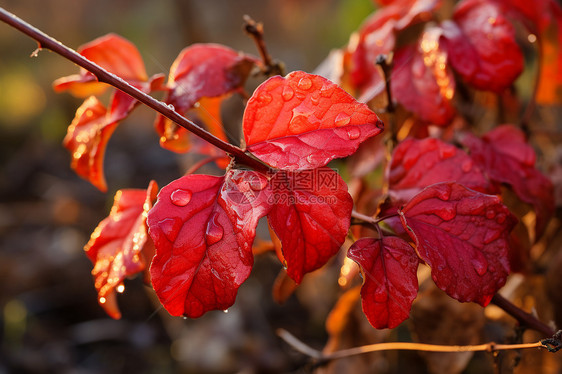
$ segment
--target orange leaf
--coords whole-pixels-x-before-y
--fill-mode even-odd
[[[118,319],[121,315],[116,303],[115,291],[120,292],[124,291],[123,280],[127,277],[139,273],[145,269],[149,259],[145,258],[142,253],[143,248],[147,242],[146,216],[152,206],[152,202],[156,199],[157,185],[153,180],[147,190],[135,189],[120,190],[116,193],[113,206],[108,217],[101,221],[97,228],[93,232],[89,241],[84,248],[87,255],[94,264],[93,274],[95,281],[95,286],[98,292],[98,302],[112,318]]]

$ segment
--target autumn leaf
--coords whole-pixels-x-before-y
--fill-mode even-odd
[[[387,174],[389,185],[389,194],[395,204],[405,203],[424,188],[435,183],[449,181],[454,181],[479,192],[490,193],[498,192],[494,185],[490,183],[484,174],[474,162],[468,154],[452,145],[435,138],[426,138],[422,140],[408,139],[401,142],[393,151]]]
[[[383,125],[376,115],[364,104],[359,103],[341,88],[323,77],[296,71],[284,77],[276,76],[269,79],[258,87],[248,102],[244,115],[243,124],[244,139],[248,150],[262,160],[275,167],[288,170],[311,169],[324,166],[332,159],[347,156],[355,152],[361,142],[380,133]]]
[[[272,193],[270,198],[271,209],[267,216],[269,223],[281,241],[283,255],[288,274],[297,284],[301,282],[304,275],[323,266],[340,248],[344,241],[349,228],[351,211],[353,203],[351,197],[347,191],[347,186],[338,174],[329,168],[311,170],[297,171],[280,171],[273,176],[270,182]]]
[[[554,212],[554,191],[552,183],[548,178],[535,168],[536,156],[532,147],[527,144],[524,133],[513,125],[502,125],[495,128],[480,138],[468,133],[463,133],[460,140],[463,144],[469,148],[471,157],[478,166],[487,173],[490,179],[498,183],[504,183],[510,185],[521,200],[532,205],[536,213],[535,237],[537,241],[541,236]]]
[[[453,16],[453,21],[444,21],[442,25],[444,38],[443,42],[447,51],[451,65],[463,79],[477,89],[494,91],[499,93],[509,87],[523,70],[523,56],[519,47],[515,40],[515,30],[498,5],[486,0],[463,0],[456,6]]]
[[[352,86],[360,91],[359,101],[368,102],[383,91],[385,86],[384,80],[375,63],[378,56],[382,54],[388,54],[394,50],[396,43],[396,33],[416,23],[428,20],[432,18],[431,12],[441,6],[441,0],[396,0],[385,2],[389,5],[378,10],[364,22],[357,34],[353,35],[348,47],[348,52],[351,56],[348,68]]]
[[[188,175],[172,182],[160,191],[157,202],[148,215],[149,232],[156,246],[156,253],[151,266],[152,283],[158,297],[163,305],[170,314],[176,316],[184,315],[195,319],[210,310],[225,310],[234,303],[238,288],[249,276],[253,263],[252,244],[258,219],[267,212],[268,204],[261,202],[267,195],[256,193],[267,186],[267,179],[253,171],[231,171],[224,177],[200,175]]]
[[[109,111],[95,96],[88,97],[77,110],[75,117],[67,130],[67,134],[63,140],[63,144],[71,154],[71,168],[80,176],[87,180],[103,192],[107,191],[107,186],[103,168],[104,157],[107,143],[120,121],[127,117],[138,102],[126,94],[120,91],[114,91]]]
[[[421,120],[443,126],[449,124],[456,113],[451,103],[455,90],[455,83],[453,75],[447,65],[448,57],[440,42],[442,30],[437,27],[431,27],[424,32],[415,46],[408,46],[400,49],[396,52],[393,63],[392,77],[390,84],[393,98],[407,109],[417,115]]]
[[[98,292],[98,300],[100,304],[111,317],[116,319],[120,318],[121,314],[117,305],[115,291],[120,292],[124,291],[123,280],[144,270],[151,259],[150,252],[146,258],[143,254],[145,246],[151,247],[147,234],[146,217],[156,197],[157,185],[153,180],[147,190],[135,189],[128,189],[120,190],[116,193],[113,206],[108,217],[101,221],[92,234],[90,239],[84,248],[87,255],[94,265],[92,272],[95,282],[95,287]]]
[[[412,303],[417,294],[418,286],[417,271],[419,260],[413,248],[403,239],[396,237],[384,237],[380,239],[370,238],[363,238],[356,241],[348,251],[348,257],[360,264],[364,282],[361,290],[362,308],[372,326],[379,329],[386,328],[394,328],[408,318]]]
[[[414,241],[418,254],[432,269],[432,277],[436,284],[450,296],[462,302],[473,301],[486,306],[498,289],[504,285],[509,272],[508,255],[508,236],[516,221],[497,196],[480,193],[453,182],[444,182],[431,185],[413,197],[399,212],[403,226]]]
[[[241,53],[219,44],[194,44],[181,51],[171,66],[167,88],[168,93],[164,102],[173,107],[178,113],[183,115],[192,108],[204,98],[214,98],[214,102],[207,102],[208,110],[198,108],[203,119],[211,132],[222,140],[227,141],[220,119],[220,103],[232,93],[241,90],[253,67],[260,62],[255,57]],[[177,152],[185,152],[190,149],[187,131],[159,114],[154,125],[161,138],[160,143],[165,148]],[[212,115],[211,122],[205,115]]]
[[[136,86],[142,86],[142,90],[150,92],[151,89],[159,89],[163,79],[163,75],[155,75],[149,79],[141,56],[135,45],[126,39],[118,35],[110,33],[83,45],[76,50],[80,54],[109,72],[114,74],[128,82]],[[82,68],[78,74],[57,79],[53,84],[53,88],[57,92],[68,90],[77,97],[86,97],[90,95],[99,95],[109,86],[105,84],[98,82],[96,77],[91,73]]]

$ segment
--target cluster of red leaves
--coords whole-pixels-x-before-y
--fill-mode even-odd
[[[343,179],[326,165],[332,160],[352,155],[364,141],[381,133],[383,125],[376,114],[337,85],[320,76],[297,71],[283,77],[275,76],[262,83],[248,100],[242,123],[245,150],[263,163],[263,170],[249,170],[231,162],[223,176],[187,175],[161,188],[154,205],[156,186],[152,182],[147,191],[125,190],[118,192],[111,213],[94,232],[85,250],[94,264],[93,273],[100,303],[114,319],[120,316],[114,292],[123,290],[122,279],[145,270],[151,260],[149,279],[159,299],[170,315],[196,318],[211,310],[225,310],[234,303],[239,286],[249,277],[254,261],[252,249],[258,221],[265,216],[281,246],[280,258],[289,277],[298,285],[306,274],[323,266],[339,251],[349,231],[353,200]],[[552,183],[535,169],[535,155],[520,130],[505,124],[480,137],[464,132],[459,140],[467,151],[435,138],[407,139],[396,146],[386,170],[389,197],[380,214],[394,233],[383,232],[373,220],[379,236],[361,238],[351,245],[347,256],[360,265],[364,280],[361,294],[363,309],[370,323],[377,328],[393,328],[406,319],[418,290],[417,270],[420,263],[429,265],[435,284],[456,300],[487,305],[509,275],[509,233],[517,221],[498,197],[502,183],[510,186],[521,200],[532,205],[536,213],[536,238],[542,234],[553,210]],[[507,4],[491,0],[463,0],[456,8],[452,19],[425,29],[416,44],[395,50],[392,94],[405,107],[424,120],[444,127],[456,114],[451,102],[456,85],[450,66],[467,83],[476,88],[500,91],[509,86],[521,71],[523,61],[511,27],[502,11]],[[243,89],[244,82],[258,60],[218,45],[195,45],[183,50],[172,66],[166,86],[159,75],[148,78],[138,51],[130,42],[111,34],[79,49],[81,54],[147,93],[162,89],[167,95],[164,101],[181,114],[195,114],[215,136],[227,140],[220,122],[220,104],[225,97]],[[373,15],[363,27],[347,59],[350,80],[365,101],[382,91],[384,84],[373,62],[379,54],[394,51],[397,33],[415,23],[429,20],[439,1],[397,0]],[[64,143],[72,153],[72,168],[103,191],[106,187],[102,166],[105,145],[118,123],[129,114],[137,102],[122,93],[114,92],[109,110],[91,95],[78,110]],[[160,115],[154,123],[163,147],[180,152],[191,149],[187,131]],[[98,94],[103,85],[84,70],[80,74],[56,81],[56,90],[70,89],[75,94]],[[232,161],[221,152],[207,148],[203,152]]]
[[[373,14],[353,37],[345,51],[344,65],[345,79],[356,92],[360,101],[367,102],[384,91],[384,80],[375,63],[377,55],[394,53],[391,81],[392,95],[403,107],[417,115],[423,121],[442,126],[448,125],[457,114],[453,104],[456,87],[453,71],[467,84],[476,89],[499,93],[510,87],[523,70],[524,58],[517,42],[515,29],[510,20],[514,19],[522,21],[531,34],[531,38],[537,40],[542,57],[541,76],[539,80],[538,101],[548,103],[560,101],[559,88],[562,63],[562,8],[553,0],[544,0],[537,2],[490,0],[462,0],[456,6],[451,18],[436,24],[428,22],[414,44],[398,46],[396,41],[401,32],[410,26],[433,19],[433,12],[442,4],[436,0],[397,0],[385,1],[388,5]]]

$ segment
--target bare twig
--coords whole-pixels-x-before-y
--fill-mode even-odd
[[[389,56],[382,54],[377,56],[376,60],[376,64],[381,67],[385,84],[385,89],[387,100],[386,112],[388,115],[388,121],[387,128],[389,135],[388,141],[390,142],[390,147],[392,150],[397,143],[397,139],[395,117],[395,108],[391,92],[391,84],[392,66],[392,62],[389,62]]]
[[[539,320],[534,316],[522,310],[499,294],[496,294],[492,299],[492,303],[499,307],[507,313],[513,317],[523,326],[540,332],[546,336],[552,336],[556,333],[553,329]]]
[[[513,344],[497,344],[493,342],[477,345],[467,345],[463,346],[457,345],[439,345],[408,342],[393,342],[368,345],[337,351],[330,353],[324,353],[309,346],[284,329],[278,329],[277,333],[285,342],[301,353],[310,357],[320,362],[324,362],[377,351],[401,350],[452,353],[481,351],[493,353],[499,351],[535,348],[544,348],[553,351],[548,345],[556,336],[552,339],[546,339],[535,343]]]
[[[271,55],[268,53],[264,37],[263,24],[256,22],[249,16],[245,14],[244,19],[245,20],[244,29],[249,36],[251,36],[255,43],[262,59],[264,67],[262,71],[264,75],[268,76],[279,75],[285,76],[284,67],[282,63],[272,59]]]
[[[71,61],[95,75],[98,81],[108,84],[124,92],[130,96],[168,118],[182,127],[206,141],[223,150],[235,158],[238,163],[246,165],[260,171],[268,171],[269,167],[259,160],[246,153],[240,148],[223,141],[176,112],[173,108],[134,87],[119,77],[107,71],[70,48],[4,9],[0,7],[0,20],[16,29],[37,41],[39,49],[46,48]]]

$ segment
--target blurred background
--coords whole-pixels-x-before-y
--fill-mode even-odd
[[[125,281],[126,292],[117,297],[123,319],[111,320],[98,304],[91,274],[92,265],[82,250],[97,224],[108,215],[116,190],[123,188],[146,188],[152,179],[161,187],[178,177],[197,160],[191,155],[178,155],[160,148],[153,126],[155,114],[141,105],[117,129],[108,144],[104,169],[110,190],[104,194],[70,170],[70,156],[61,143],[82,99],[52,92],[51,83],[57,78],[79,72],[77,66],[46,50],[31,58],[37,43],[0,22],[0,374],[9,373],[305,373],[314,371],[308,360],[279,339],[275,329],[282,327],[317,349],[351,347],[382,341],[412,340],[412,330],[422,339],[447,344],[475,344],[515,334],[514,322],[497,308],[458,303],[432,286],[423,286],[408,322],[393,330],[375,330],[367,323],[358,303],[337,303],[341,295],[338,279],[342,258],[307,276],[300,287],[282,306],[273,301],[272,289],[282,265],[271,252],[258,255],[251,277],[241,286],[235,305],[226,312],[211,312],[196,320],[170,317],[139,277]],[[148,74],[165,73],[183,47],[198,42],[220,43],[243,52],[258,55],[254,42],[243,33],[243,14],[264,23],[267,46],[272,57],[285,63],[287,70],[314,71],[332,51],[347,44],[350,35],[375,8],[373,0],[133,0],[0,0],[0,6],[73,48],[113,31],[134,43],[142,55]],[[533,350],[524,355],[502,353],[510,369],[498,364],[497,357],[484,353],[471,356],[432,356],[414,352],[391,352],[338,361],[317,373],[407,372],[414,373],[443,372],[439,367],[457,367],[459,373],[511,373],[515,362],[520,362],[517,373],[536,373],[538,368],[548,368],[554,374],[562,367],[560,355],[542,355]],[[560,220],[556,221],[543,252],[556,253],[555,261],[545,261],[539,271],[549,268],[553,278],[516,274],[510,280],[519,293],[520,306],[541,314],[540,304],[548,306],[545,321],[552,320],[552,305],[558,313],[557,320],[562,320],[559,273],[562,268]],[[561,104],[547,109],[539,108],[532,129],[544,145],[548,139],[560,144]],[[556,186],[558,206],[562,200],[562,147],[543,147],[544,156]],[[233,140],[238,140],[243,106],[241,100],[229,101],[223,116]],[[526,98],[532,89],[533,70],[527,70],[517,83]],[[263,80],[251,78],[246,87],[249,93]],[[537,291],[547,284],[554,290],[550,298]],[[200,172],[220,173],[209,165]],[[536,341],[539,337],[529,334],[528,341]],[[336,313],[326,320],[334,305]],[[453,1],[444,1],[450,11]]]
[[[324,324],[327,312],[335,300],[337,275],[332,276],[327,290],[318,291],[334,297],[325,305],[304,294],[305,304],[292,297],[283,307],[272,302],[271,286],[281,266],[274,256],[259,256],[252,277],[241,288],[237,301],[227,314],[215,311],[195,321],[170,318],[139,278],[125,282],[126,292],[118,297],[124,318],[117,321],[109,318],[98,305],[91,275],[92,265],[83,252],[83,247],[100,220],[107,216],[116,190],[123,188],[146,188],[152,178],[162,186],[179,177],[192,160],[161,149],[153,126],[154,114],[141,106],[114,132],[107,149],[105,167],[109,190],[106,195],[74,174],[70,167],[70,157],[61,142],[81,100],[68,94],[55,94],[51,88],[52,81],[59,77],[77,73],[79,68],[54,53],[43,51],[36,57],[29,57],[38,46],[35,42],[4,24],[0,25],[0,373],[228,373],[289,372],[303,363],[301,358],[291,359],[292,351],[276,337],[275,328],[282,326],[323,346],[326,339]],[[346,44],[350,34],[375,7],[370,0],[253,1],[249,0],[77,0],[0,0],[0,6],[73,48],[110,32],[120,34],[134,43],[143,57],[148,74],[166,73],[181,49],[195,42],[221,43],[238,50],[257,55],[253,41],[243,33],[243,14],[264,23],[266,43],[273,57],[284,62],[288,70],[312,71],[334,49]],[[241,110],[238,106],[228,120],[239,127]],[[259,82],[249,81],[248,92]]]

